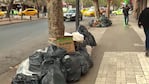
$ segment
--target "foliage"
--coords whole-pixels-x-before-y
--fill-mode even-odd
[[[89,7],[93,5],[92,0],[81,0],[81,4],[82,3],[84,7]]]
[[[120,7],[119,6],[122,4],[120,3],[124,0],[113,0],[112,3],[112,5]]]
[[[75,6],[76,2],[76,0],[65,0],[65,2],[72,5],[73,6]]]
[[[107,5],[107,1],[105,0],[99,0],[99,5],[102,6],[106,6]]]

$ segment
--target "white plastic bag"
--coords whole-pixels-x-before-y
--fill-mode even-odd
[[[72,33],[73,37],[73,41],[79,42],[83,42],[84,40],[84,35],[83,35],[78,32],[74,32]]]
[[[19,66],[16,72],[16,74],[20,74],[21,73],[28,76],[32,76],[32,74],[41,74],[39,72],[35,72],[29,71],[29,58],[28,58],[22,62]]]

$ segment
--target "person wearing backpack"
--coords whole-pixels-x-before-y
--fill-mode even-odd
[[[125,23],[125,25],[128,25],[129,19],[129,9],[130,9],[127,4],[124,8],[123,6],[123,11]]]
[[[139,16],[138,23],[138,27],[142,28],[140,27],[143,26],[144,31],[146,39],[145,42],[145,47],[146,51],[145,54],[148,58],[149,56],[149,8],[145,8],[141,13]]]

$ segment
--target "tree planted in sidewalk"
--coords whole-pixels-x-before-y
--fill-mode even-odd
[[[93,0],[93,4],[95,8],[95,18],[98,19],[99,19],[100,15],[99,5],[98,0]]]
[[[9,4],[6,16],[8,18],[10,18],[10,12],[12,8],[14,0],[11,0]]]
[[[48,14],[48,20],[49,34],[49,42],[54,42],[52,41],[56,39],[64,36],[64,21],[63,17],[62,4],[62,0],[47,0],[47,4]]]

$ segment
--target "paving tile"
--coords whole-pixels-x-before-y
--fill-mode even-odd
[[[144,52],[105,52],[103,58],[102,63],[101,61],[101,66],[99,68],[98,77],[97,75],[96,81],[101,81],[103,77],[104,79],[104,84],[110,84],[109,82],[111,82],[111,84],[146,84],[149,83],[149,58],[147,58],[144,56]],[[99,83],[94,83],[97,84]],[[101,84],[100,82],[99,84]]]

